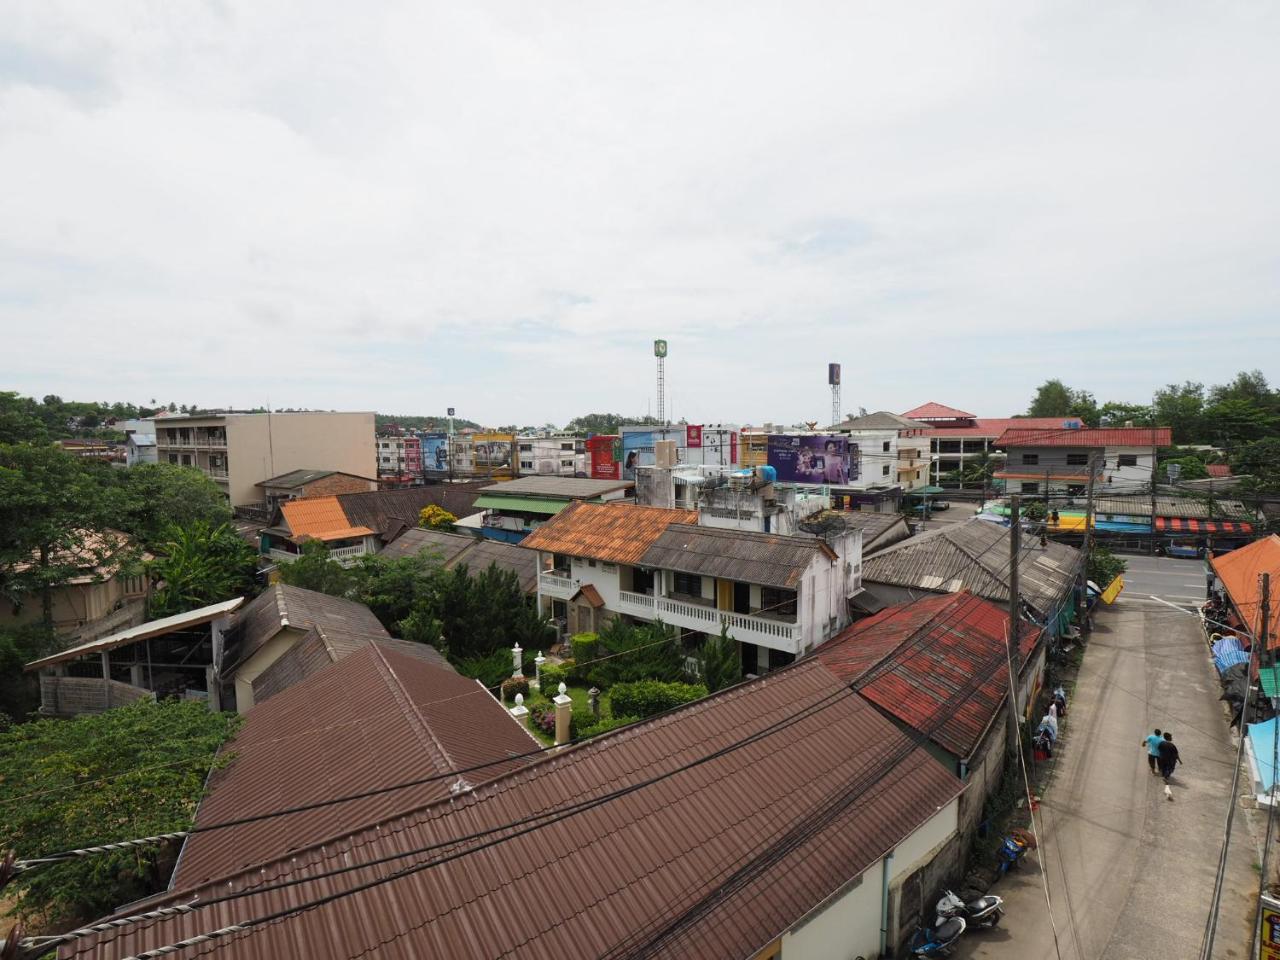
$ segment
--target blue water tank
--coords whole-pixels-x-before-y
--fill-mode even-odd
[[[763,465],[756,468],[758,477],[765,482],[771,484],[776,482],[777,478],[777,472],[775,467],[768,465]]]

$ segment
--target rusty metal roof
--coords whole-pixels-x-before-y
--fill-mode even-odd
[[[703,527],[692,524],[671,524],[645,552],[640,561],[643,566],[705,575],[747,583],[794,590],[811,564],[820,557],[831,563],[838,556],[818,537],[801,534],[786,536],[759,532]]]
[[[1009,527],[975,518],[910,537],[863,559],[863,585],[874,593],[877,583],[913,591],[939,593],[966,590],[996,602],[1008,602],[1010,556]],[[1048,612],[1071,590],[1081,557],[1079,550],[1052,540],[1041,547],[1035,536],[1022,537],[1019,567],[1020,593],[1042,615]]]
[[[670,525],[676,523],[697,524],[697,512],[623,503],[598,504],[576,500],[553,518],[537,528],[521,542],[524,548],[619,563],[638,564],[646,551]]]
[[[405,642],[372,642],[339,663],[329,665],[247,713],[244,724],[224,750],[235,758],[212,776],[195,820],[198,826],[321,801],[534,751],[540,746],[478,682],[419,658]],[[178,886],[193,886],[447,797],[455,783],[451,778],[350,802],[192,836],[184,848],[172,883]],[[515,759],[465,776],[471,785],[503,775],[528,761]]]
[[[243,662],[284,628],[290,627],[305,631],[314,629],[333,655],[330,659],[338,659],[366,644],[371,639],[390,639],[389,635],[373,613],[364,604],[277,582],[243,608],[237,615],[237,625],[240,631],[239,645],[235,653],[237,663]],[[227,669],[233,671],[235,666],[229,664]]]
[[[543,497],[574,500],[579,499],[591,500],[616,491],[629,489],[635,485],[632,480],[609,480],[573,477],[531,475],[483,487],[483,495],[494,496]]]
[[[838,676],[852,684],[892,657],[893,665],[858,688],[861,695],[922,734],[933,730],[931,740],[960,759],[970,757],[1003,705],[1008,687],[1008,667],[1002,656],[1006,648],[1007,612],[991,603],[966,592],[936,595],[887,609],[852,626],[818,648],[814,655]],[[1020,639],[1020,663],[1035,649],[1041,630],[1023,626]],[[958,704],[954,698],[980,673],[986,674],[985,682]]]
[[[599,956],[631,938],[641,945],[668,922],[702,901],[706,907],[677,938],[645,953],[663,957],[750,957],[867,869],[964,790],[954,776],[814,658],[681,708],[548,756],[469,791],[249,870],[174,893],[166,902],[278,881],[441,842],[602,795],[668,772],[671,777],[517,837],[399,879],[173,955],[181,957],[216,955],[257,960],[292,956],[489,959],[507,955],[536,960]],[[134,953],[339,891],[419,858],[323,879],[81,939],[62,956],[114,957]],[[773,733],[687,770],[684,765],[767,730]],[[793,847],[779,849],[780,837],[816,822],[816,830]],[[823,805],[844,794],[851,802],[824,818]],[[746,867],[752,870],[726,894],[715,891]],[[788,724],[807,707],[820,706],[813,713]]]
[[[327,531],[345,529],[352,526],[336,496],[325,496],[291,500],[280,503],[280,510],[293,538],[313,537],[322,538]]]
[[[993,444],[998,447],[1134,447],[1169,446],[1171,442],[1171,428],[1166,427],[1126,428],[1081,428],[1065,429],[1060,426],[1055,429],[1032,429],[1016,427],[1005,430]]]

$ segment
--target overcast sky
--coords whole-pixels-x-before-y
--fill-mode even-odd
[[[559,423],[587,411],[643,412],[655,401],[653,338],[669,339],[668,411],[696,422],[828,419],[827,361],[844,363],[844,407],[901,411],[931,399],[995,417],[1023,410],[1037,383],[1056,375],[1105,399],[1141,401],[1166,381],[1219,381],[1255,365],[1280,381],[1280,4],[1183,2],[839,3],[378,2],[8,0],[0,31],[0,388],[69,398],[440,413],[448,404],[481,423]]]

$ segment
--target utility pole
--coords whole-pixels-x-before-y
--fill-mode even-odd
[[[1013,493],[1010,497],[1010,547],[1009,602],[1008,658],[1010,666],[1010,684],[1008,697],[1009,713],[1008,717],[1007,752],[1012,755],[1018,752],[1021,737],[1017,701],[1017,680],[1020,675],[1021,665],[1019,661],[1020,637],[1020,607],[1018,570],[1020,547],[1020,496]]]
[[[1156,554],[1157,541],[1156,534],[1156,512],[1157,470],[1158,450],[1156,441],[1157,434],[1154,397],[1153,399],[1151,422],[1151,450],[1152,454],[1150,508],[1150,542],[1152,556]]]
[[[1081,593],[1081,600],[1085,607],[1080,613],[1082,620],[1087,609],[1088,603],[1088,587],[1087,589],[1089,559],[1094,545],[1094,531],[1095,527],[1094,512],[1095,479],[1097,471],[1097,453],[1091,453],[1089,459],[1089,473],[1087,482],[1085,528],[1083,543],[1083,560],[1082,575],[1085,581],[1084,588]]]

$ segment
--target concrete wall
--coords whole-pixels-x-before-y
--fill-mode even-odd
[[[228,440],[229,497],[234,506],[263,500],[262,489],[255,484],[296,469],[322,469],[342,471],[364,477],[378,476],[373,413],[284,413],[286,414],[225,416]]]
[[[294,628],[282,628],[278,633],[264,644],[243,664],[234,673],[235,705],[237,712],[243,714],[255,704],[253,681],[308,632]]]
[[[870,958],[879,955],[882,918],[881,914],[884,876],[883,857],[791,928],[783,937],[781,957],[808,960],[848,960],[859,955]],[[913,905],[900,903],[904,886],[913,875],[926,878],[936,870],[953,869],[951,848],[956,847],[957,802],[953,800],[908,836],[894,850],[889,869],[891,929],[902,924],[893,918],[915,916]],[[940,856],[944,862],[935,867],[934,860]],[[897,946],[892,938],[889,946]]]
[[[1149,484],[1152,476],[1152,450],[1150,446],[1144,447],[1107,447],[1104,452],[1105,463],[1103,481],[1104,485],[1112,485],[1123,486],[1132,492],[1133,484]],[[1136,456],[1137,462],[1136,466],[1119,467],[1119,459],[1122,454]]]
[[[55,630],[64,633],[73,632],[84,625],[108,616],[119,604],[132,599],[146,597],[146,579],[140,576],[132,579],[120,576],[113,576],[101,581],[60,586],[51,591],[53,623]],[[0,626],[15,626],[40,621],[43,610],[41,596],[37,593],[26,597],[20,609],[16,613],[10,603],[0,603]]]

